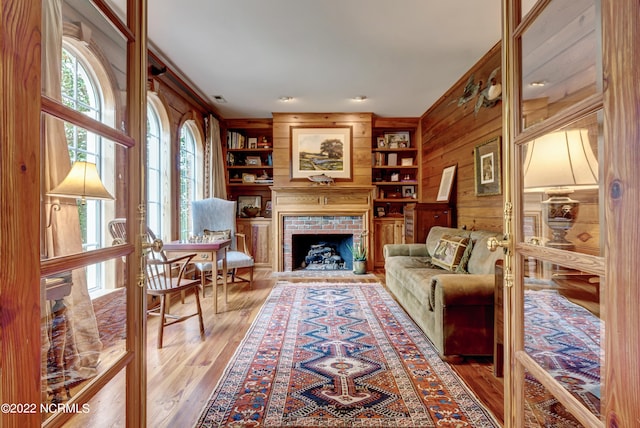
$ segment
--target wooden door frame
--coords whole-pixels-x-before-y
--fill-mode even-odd
[[[640,25],[636,17],[640,15],[640,5],[634,0],[601,0],[603,97],[601,101],[604,114],[603,149],[599,156],[602,166],[600,202],[604,212],[602,234],[604,252],[599,269],[605,279],[601,284],[602,291],[603,319],[606,329],[603,342],[604,358],[601,369],[602,383],[602,420],[589,422],[589,426],[633,426],[640,418],[637,386],[640,382],[640,367],[637,363],[637,357],[640,353],[640,311],[637,304],[640,300],[640,270],[635,268],[640,252],[640,226],[637,219],[637,208],[640,204],[640,169],[640,122],[636,114],[640,99],[639,77],[640,57],[636,49],[640,41]],[[514,334],[521,325],[518,321],[522,316],[521,310],[514,306],[514,287],[505,289],[505,306],[509,301],[508,320],[505,324],[505,427],[519,426],[521,416],[519,409],[524,400],[520,390],[513,387],[516,379],[521,379],[523,375],[522,365],[516,363],[510,343],[521,338]],[[513,17],[520,14],[517,0],[503,0],[503,80],[503,103],[504,149],[512,151],[518,106],[513,97],[515,85],[512,81],[516,64],[513,60],[511,32],[515,27]],[[513,189],[520,189],[517,176],[510,191],[505,193],[508,202],[513,201],[515,208],[514,225],[505,219],[505,231],[511,235],[520,228],[518,213],[519,195]],[[505,156],[505,167],[513,170],[518,157],[515,152]],[[519,272],[518,259],[514,257],[515,273]],[[542,0],[536,6],[545,6],[547,2]]]
[[[0,9],[3,39],[0,66],[0,110],[2,121],[0,128],[0,241],[0,256],[4,262],[0,273],[0,310],[2,333],[0,337],[0,362],[2,369],[0,392],[3,402],[16,405],[0,412],[0,427],[38,426],[43,423],[39,405],[45,398],[41,389],[41,275],[40,238],[41,218],[40,209],[42,152],[40,124],[43,108],[55,110],[55,103],[41,102],[41,43],[42,7],[40,2],[26,2],[22,0],[4,0]],[[138,193],[138,182],[142,187],[141,170],[144,175],[142,150],[146,137],[144,122],[146,111],[147,42],[146,0],[128,0],[127,27],[117,24],[130,39],[128,46],[128,113],[129,135],[136,144],[129,150],[126,182],[132,183],[127,200],[127,218],[139,220],[129,222],[130,236],[138,237],[146,218],[141,203],[144,199],[144,187]],[[133,251],[128,257],[127,307],[128,313],[126,355],[92,382],[82,393],[81,400],[86,401],[111,381],[119,371],[126,366],[126,426],[146,426],[146,319],[144,311],[145,287],[138,287],[138,267],[141,262],[141,240],[136,237]],[[107,258],[120,257],[121,249],[102,249],[89,256],[92,263]],[[47,422],[47,426],[61,426],[73,413],[62,413]],[[101,0],[94,0],[98,8],[106,8]],[[106,13],[113,20],[115,15]]]
[[[0,127],[0,238],[0,258],[4,266],[0,270],[0,310],[2,334],[0,355],[2,372],[0,388],[3,403],[16,404],[39,405],[35,412],[8,412],[0,411],[0,427],[40,426],[41,379],[40,364],[41,355],[40,326],[40,216],[40,94],[41,90],[40,47],[41,8],[39,2],[25,2],[21,0],[4,0],[1,8],[2,48],[0,66],[0,113],[2,120]]]

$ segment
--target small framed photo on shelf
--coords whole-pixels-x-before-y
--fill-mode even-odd
[[[402,158],[401,161],[401,165],[404,166],[412,166],[413,164],[413,158]]]
[[[259,213],[261,208],[262,203],[262,197],[258,195],[253,195],[249,196],[238,196],[237,203],[237,212],[238,216],[243,217],[252,217]],[[257,213],[253,215],[246,214],[251,212],[248,208],[257,208]]]
[[[397,153],[389,153],[387,156],[387,165],[390,166],[397,166],[397,159],[398,161]]]
[[[385,137],[386,141],[388,147],[393,148],[410,148],[410,132],[395,132],[393,133],[385,133]]]
[[[272,213],[272,202],[271,200],[267,200],[265,203],[265,205],[263,213],[264,217],[271,217]]]
[[[244,183],[248,183],[250,184],[255,183],[256,179],[256,174],[244,173],[242,175],[242,182]]]
[[[385,212],[385,208],[381,206],[377,206],[379,207],[376,207],[376,216],[379,217],[384,217],[386,213]]]
[[[386,143],[385,138],[384,136],[380,136],[378,137],[377,138],[377,147],[380,148],[384,148],[386,147]]]
[[[262,161],[260,157],[261,156],[247,156],[245,160],[245,165],[250,166],[260,166],[262,165]]]
[[[251,149],[257,149],[258,147],[258,141],[257,137],[249,137],[248,140],[248,148]]]
[[[413,185],[403,185],[402,188],[402,194],[403,198],[414,198],[415,196],[415,186]]]

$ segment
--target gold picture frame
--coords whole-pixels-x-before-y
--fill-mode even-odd
[[[352,180],[352,127],[291,127],[290,134],[290,150],[291,160],[290,179],[305,179],[315,175],[324,174],[334,179]]]
[[[501,180],[502,182],[501,171],[501,140],[499,136],[479,145],[474,148],[474,164],[475,192],[476,196],[481,196],[500,195],[502,192]]]

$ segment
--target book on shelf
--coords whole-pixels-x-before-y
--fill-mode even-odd
[[[234,131],[229,131],[227,134],[227,149],[242,149],[246,147],[246,137],[242,134],[238,132]]]

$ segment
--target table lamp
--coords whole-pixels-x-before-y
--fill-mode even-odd
[[[82,204],[86,204],[86,199],[114,200],[113,196],[108,192],[101,181],[95,164],[90,162],[76,161],[67,175],[54,189],[47,193],[48,196],[53,196],[80,199]]]
[[[544,192],[549,198],[542,202],[544,209],[544,218],[552,233],[552,238],[545,245],[550,247],[573,251],[575,245],[566,239],[566,232],[571,229],[575,222],[579,211],[579,201],[571,199],[569,195],[578,189],[598,189],[598,163],[589,142],[588,129],[576,129],[550,133],[528,143],[524,163],[524,192]]]

